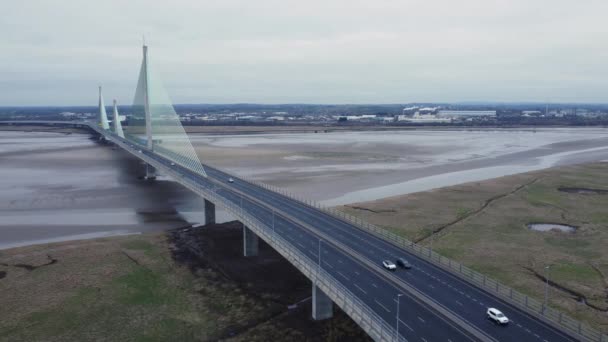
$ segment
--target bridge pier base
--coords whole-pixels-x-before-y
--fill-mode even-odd
[[[215,224],[216,222],[216,215],[215,204],[211,202],[206,199],[204,199],[204,203],[205,221],[205,225],[211,224]]]
[[[329,297],[320,289],[313,283],[312,286],[312,318],[315,320],[322,320],[327,319],[333,317],[333,303]]]
[[[258,255],[258,236],[251,230],[247,226],[243,225],[243,253],[245,257],[256,256]]]
[[[156,169],[152,166],[148,164],[146,164],[146,179],[151,180],[155,180],[157,175],[156,173]]]

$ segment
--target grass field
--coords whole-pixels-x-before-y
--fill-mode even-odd
[[[560,191],[561,187],[608,189],[608,163],[595,163],[551,169],[461,185],[343,207],[342,210],[425,245],[432,245],[437,252],[454,259],[521,291],[542,300],[544,295],[545,266],[550,265],[549,279],[556,284],[550,288],[550,305],[560,309],[603,330],[608,332],[608,194],[572,193]],[[577,227],[576,233],[540,232],[528,229],[527,223],[565,223]]]
[[[242,258],[241,225],[234,222],[209,228],[166,233],[157,233],[67,242],[0,250],[0,341],[261,341],[370,341],[365,333],[337,307],[333,319],[322,321],[311,320],[310,282],[269,246],[261,241],[259,257]],[[201,251],[203,255],[193,254],[191,249]],[[292,303],[299,303],[295,308],[287,309]]]
[[[252,299],[240,293],[240,289],[214,281],[218,276],[211,269],[200,277],[193,276],[186,268],[174,267],[164,236],[156,234],[106,239],[85,242],[68,242],[55,245],[50,248],[44,245],[20,248],[1,252],[0,259],[1,267],[7,274],[0,282],[0,341],[30,340],[78,341],[87,340],[122,340],[145,341],[176,340],[213,340],[230,325],[264,315],[268,308],[266,304]],[[51,259],[57,261],[45,266],[35,266],[48,264]],[[26,264],[35,268],[28,270]],[[199,294],[204,289],[205,295]]]

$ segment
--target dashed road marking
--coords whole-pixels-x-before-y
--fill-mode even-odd
[[[402,324],[406,326],[410,331],[414,332],[414,328],[413,330],[409,325],[404,322],[400,320],[399,320]]]
[[[339,271],[338,272],[339,276],[340,275],[348,281],[351,279],[349,278]]]
[[[425,320],[423,319],[419,316],[416,317],[423,323],[425,323]]]
[[[374,283],[371,284],[371,285],[376,288],[378,288],[378,286]]]
[[[355,287],[365,294],[366,294],[368,293],[356,284],[354,284]]]
[[[325,264],[329,267],[333,269],[333,266],[330,264],[324,261]]]
[[[356,271],[354,272],[356,275],[360,275],[360,273]]]
[[[457,301],[456,302],[457,304],[461,306],[463,306],[463,304],[461,302]]]
[[[374,301],[386,311],[389,313],[391,312],[390,310],[383,305],[378,301],[375,298]]]

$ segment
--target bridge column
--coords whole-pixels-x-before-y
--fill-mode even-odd
[[[254,256],[258,256],[258,236],[251,230],[247,226],[243,225],[243,252],[245,257]]]
[[[206,199],[204,200],[205,218],[205,225],[211,224],[215,224],[216,222],[216,214],[215,207],[214,203],[211,202]]]
[[[322,320],[327,319],[333,317],[333,303],[329,297],[320,289],[313,283],[312,286],[312,318],[315,320]]]
[[[146,164],[146,179],[151,180],[155,180],[157,175],[156,173],[156,169],[152,166],[148,164]]]

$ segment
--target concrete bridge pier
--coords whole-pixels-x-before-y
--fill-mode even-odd
[[[327,319],[333,317],[333,303],[329,297],[319,288],[313,283],[312,286],[312,318],[315,320],[322,320]]]
[[[146,164],[146,179],[151,180],[155,180],[157,176],[156,171],[156,169],[152,166],[148,164]]]
[[[258,236],[251,230],[243,224],[243,253],[245,257],[256,256],[258,255]]]
[[[205,225],[211,224],[215,224],[216,222],[216,215],[215,204],[210,201],[206,199],[204,199],[204,203],[205,221]]]

